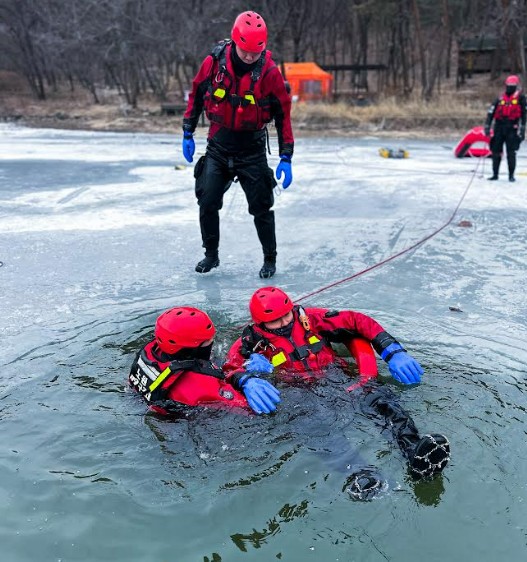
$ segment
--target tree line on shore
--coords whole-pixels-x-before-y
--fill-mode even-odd
[[[249,3],[235,0],[52,0],[0,0],[0,69],[15,71],[25,78],[36,98],[43,100],[52,92],[66,85],[73,91],[80,87],[89,91],[95,103],[100,102],[100,88],[116,88],[130,106],[135,107],[143,94],[153,95],[163,102],[170,95],[183,96],[200,64],[215,42],[229,36],[232,23],[238,13],[249,9],[259,12],[264,18],[270,31],[268,44],[276,61],[316,61],[319,65],[335,67],[343,64],[350,68],[340,76],[348,88],[368,91],[372,74],[367,68],[376,67],[376,91],[407,97],[417,92],[427,101],[440,92],[442,83],[459,70],[452,68],[453,53],[466,37],[493,37],[496,52],[502,55],[493,68],[495,74],[506,69],[525,76],[525,50],[523,34],[527,23],[527,0],[253,0]]]

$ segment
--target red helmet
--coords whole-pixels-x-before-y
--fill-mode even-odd
[[[287,294],[283,291],[275,287],[264,287],[257,290],[252,297],[249,306],[252,318],[255,323],[271,322],[278,319],[287,314],[293,309],[293,303]]]
[[[247,11],[238,15],[233,25],[231,33],[231,37],[235,44],[245,51],[256,53],[261,53],[265,49],[267,41],[267,28],[263,19],[258,13],[251,11]]]
[[[520,84],[520,80],[518,76],[516,75],[511,75],[506,78],[505,83],[506,86],[517,86],[517,88]]]
[[[193,348],[198,347],[204,342],[214,337],[215,333],[215,328],[209,316],[204,312],[196,308],[190,307],[175,307],[164,312],[157,319],[154,332],[156,341],[160,349],[167,354],[173,354],[184,348]]]

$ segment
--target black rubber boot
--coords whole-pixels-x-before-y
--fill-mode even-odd
[[[447,438],[443,435],[439,434],[430,434],[422,437],[415,447],[408,455],[410,471],[413,477],[418,478],[427,478],[441,472],[446,466],[450,458],[450,445]]]
[[[510,175],[509,178],[509,182],[514,182],[516,181],[514,176],[512,175]]]
[[[493,181],[498,180],[498,176],[497,175],[493,175],[487,179],[490,181]]]
[[[195,271],[199,273],[206,273],[219,266],[220,262],[217,251],[216,253],[206,253],[205,258],[200,261],[195,267]]]
[[[265,259],[262,267],[259,272],[259,277],[263,279],[267,279],[273,277],[276,272],[276,258],[267,256],[263,258]]]

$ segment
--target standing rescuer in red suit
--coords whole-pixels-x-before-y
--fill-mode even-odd
[[[256,354],[243,365],[236,388],[226,381],[223,371],[211,362],[210,358],[216,330],[209,316],[201,310],[191,307],[176,307],[162,313],[157,319],[155,327],[155,338],[138,353],[132,365],[129,377],[129,384],[144,397],[151,410],[161,414],[178,411],[182,406],[204,406],[226,408],[232,407],[250,409],[258,414],[273,412],[280,401],[279,391],[264,379],[252,376],[259,371],[259,366],[253,362],[260,358]]]
[[[500,166],[504,144],[506,145],[508,169],[510,183],[515,181],[514,173],[516,166],[516,153],[521,143],[525,138],[525,131],[527,112],[526,97],[521,93],[519,76],[511,75],[505,81],[505,90],[500,97],[495,100],[488,110],[484,131],[486,136],[490,137],[492,121],[494,120],[494,128],[493,135],[490,141],[490,147],[492,154],[493,175],[488,180],[498,180]]]
[[[264,262],[259,274],[261,278],[271,278],[276,272],[276,244],[273,190],[276,184],[273,172],[267,164],[266,149],[268,136],[266,124],[274,120],[278,137],[280,162],[275,172],[279,180],[284,175],[283,187],[287,188],[292,182],[291,162],[294,144],[290,117],[291,99],[286,90],[284,79],[271,57],[271,52],[266,50],[267,28],[263,18],[255,12],[249,11],[239,15],[234,22],[230,40],[219,43],[205,59],[193,81],[192,88],[183,121],[183,154],[188,162],[192,162],[195,149],[193,135],[203,108],[210,122],[206,154],[199,159],[194,170],[196,195],[199,207],[200,227],[205,256],[195,268],[198,273],[206,273],[220,264],[218,252],[220,236],[219,211],[222,207],[224,194],[236,177],[239,181],[248,201],[248,211],[253,217],[258,237],[262,247]]]
[[[325,371],[331,366],[347,366],[346,361],[337,355],[331,344],[342,343],[350,349],[357,338],[370,343],[388,366],[393,378],[404,384],[420,383],[423,370],[417,361],[406,352],[402,345],[389,334],[372,318],[362,313],[351,311],[335,311],[322,308],[303,308],[294,304],[286,293],[275,287],[259,288],[253,295],[249,306],[253,322],[243,330],[242,336],[232,345],[223,368],[228,374],[227,379],[236,387],[239,379],[245,376],[243,365],[249,356],[256,363],[255,353],[260,354],[261,371],[274,372],[275,377],[283,383],[305,382],[312,383],[325,376]],[[370,372],[371,379],[367,376],[363,379],[362,389],[355,389],[364,392],[363,405],[368,413],[382,416],[390,427],[401,450],[408,459],[411,473],[417,477],[426,477],[442,471],[449,460],[449,442],[442,434],[420,436],[412,419],[397,402],[394,393],[385,385],[378,384],[373,378],[374,374]]]

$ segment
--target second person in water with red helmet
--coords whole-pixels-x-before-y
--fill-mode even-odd
[[[311,383],[323,377],[329,367],[335,365],[346,366],[345,360],[337,355],[332,344],[345,344],[350,350],[357,339],[368,342],[388,365],[391,375],[402,384],[419,384],[423,371],[421,365],[374,319],[362,313],[349,310],[341,311],[295,305],[287,294],[277,287],[265,287],[257,290],[252,296],[249,306],[253,322],[244,328],[241,336],[229,350],[224,368],[234,386],[244,374],[243,369],[244,362],[255,353],[260,354],[260,372],[273,371],[275,378],[286,383],[302,382]],[[430,476],[443,470],[449,460],[449,443],[445,436],[438,434],[421,436],[409,414],[397,403],[394,393],[386,386],[372,382],[377,370],[370,366],[368,372],[362,373],[363,405],[367,411],[383,417],[390,426],[400,448],[409,461],[409,466],[413,475],[419,477]]]

